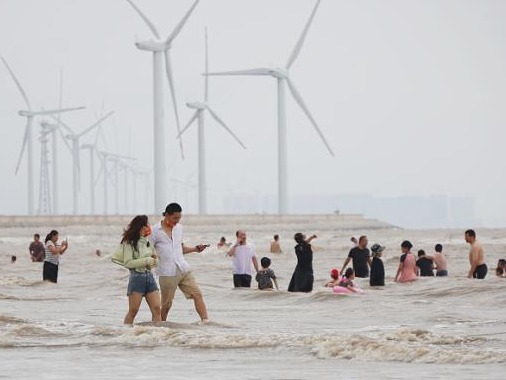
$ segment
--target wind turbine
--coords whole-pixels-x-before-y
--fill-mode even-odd
[[[108,159],[114,163],[113,170],[113,182],[115,186],[115,206],[116,212],[114,214],[119,215],[119,197],[120,199],[119,190],[119,171],[125,168],[124,160],[128,159],[129,160],[135,160],[134,158],[125,156],[117,155],[109,155]],[[126,169],[125,171],[125,177],[126,175]],[[126,198],[126,192],[125,195]],[[126,181],[125,184],[126,186]]]
[[[285,66],[281,68],[260,68],[238,71],[233,71],[214,73],[210,73],[207,75],[220,75],[224,76],[235,75],[240,76],[244,75],[251,76],[271,76],[277,80],[278,96],[278,214],[287,214],[289,209],[288,204],[287,146],[286,127],[285,90],[285,83],[286,83],[293,97],[299,106],[306,115],[328,150],[331,155],[335,156],[331,148],[310,112],[300,94],[296,88],[290,76],[289,70],[297,58],[301,50],[308,31],[321,0],[317,0],[315,5],[302,33],[297,42]]]
[[[58,178],[59,178],[58,173],[58,153],[57,132],[60,136],[67,147],[70,153],[72,154],[71,148],[61,130],[61,125],[53,123],[49,123],[43,120],[40,124],[43,131],[51,134],[52,170],[52,196],[51,200],[52,206],[52,215],[58,215],[59,213]]]
[[[59,124],[69,131],[69,134],[64,137],[72,141],[73,170],[73,214],[76,215],[78,214],[78,196],[80,171],[79,148],[80,148],[79,141],[80,138],[101,124],[101,122],[111,116],[115,111],[111,111],[79,134],[75,134],[70,127],[61,121],[53,117]]]
[[[196,0],[169,36],[164,40],[162,40],[158,31],[154,25],[138,7],[134,4],[132,0],[126,0],[139,15],[154,35],[156,40],[145,41],[136,43],[136,47],[141,50],[151,51],[153,54],[154,116],[154,165],[155,197],[155,210],[162,210],[169,198],[167,193],[168,185],[167,152],[166,146],[167,142],[165,136],[164,123],[163,94],[162,80],[163,74],[163,60],[165,59],[166,72],[172,97],[173,104],[176,120],[177,130],[180,134],[180,126],[174,84],[170,53],[173,41],[177,36],[200,0]],[[180,147],[181,153],[184,159],[182,140],[180,138]]]
[[[96,150],[101,162],[100,170],[97,176],[97,180],[102,173],[103,179],[103,187],[104,209],[104,214],[107,215],[108,213],[108,180],[113,178],[116,183],[116,213],[120,212],[119,211],[118,194],[117,167],[117,163],[119,159],[135,160],[134,158],[103,151]],[[109,160],[115,162],[115,170],[114,177],[109,174],[112,174],[108,171],[107,164]]]
[[[27,165],[28,187],[28,215],[34,215],[34,184],[33,157],[32,124],[35,117],[42,115],[50,115],[77,110],[84,109],[85,107],[62,108],[44,111],[45,110],[38,111],[34,111],[25,92],[17,78],[5,59],[0,57],[9,73],[14,81],[24,100],[29,110],[20,110],[18,114],[27,118],[22,146],[16,167],[15,172],[17,176],[25,148],[27,149]]]
[[[95,163],[94,159],[96,153],[97,155],[98,138],[100,134],[97,132],[95,140],[93,144],[82,144],[80,148],[89,150],[90,160],[90,184],[89,182],[90,190],[90,214],[95,216],[95,193],[94,184],[95,174],[94,176],[95,168]],[[100,131],[101,126],[98,130]]]
[[[246,148],[244,145],[225,123],[219,118],[217,114],[213,111],[208,102],[208,45],[207,30],[206,28],[205,37],[205,77],[204,98],[204,102],[197,101],[186,103],[187,107],[197,110],[178,136],[178,139],[190,127],[195,120],[198,120],[198,188],[199,210],[199,214],[207,214],[207,199],[206,166],[205,141],[204,124],[205,112],[208,111],[213,119],[214,118],[245,150]]]

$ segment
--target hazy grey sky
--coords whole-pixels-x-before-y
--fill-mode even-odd
[[[337,155],[331,158],[310,124],[287,91],[287,109],[289,152],[289,186],[291,194],[369,193],[378,196],[428,195],[439,194],[476,197],[477,215],[487,225],[506,225],[506,153],[505,144],[506,102],[506,2],[499,0],[346,1],[322,0],[301,54],[291,69],[291,76]],[[115,110],[115,116],[104,125],[108,149],[136,157],[143,166],[152,167],[152,54],[137,50],[133,42],[152,37],[147,27],[124,0],[0,0],[0,54],[8,60],[36,109],[57,107],[60,68],[64,68],[64,106],[86,105],[87,110],[63,118],[79,132],[94,121],[104,103],[107,110]],[[182,125],[193,115],[184,102],[203,99],[204,27],[209,27],[210,71],[284,65],[316,1],[307,0],[202,0],[172,48],[173,66]],[[221,212],[221,198],[231,194],[277,194],[277,142],[276,83],[271,77],[222,77],[210,79],[210,103],[249,148],[245,152],[213,121],[207,118],[209,212]],[[26,214],[26,159],[17,177],[13,174],[23,135],[25,119],[16,114],[25,104],[3,65],[0,69],[1,204],[0,214]],[[136,0],[136,4],[150,17],[165,37],[194,1]],[[185,135],[186,161],[181,163],[175,139],[169,141],[171,177],[190,183],[196,182],[196,128]],[[71,177],[70,156],[61,144],[61,211],[71,213]],[[87,152],[82,152],[83,180],[81,211],[87,212]],[[165,100],[170,138],[177,135],[168,91]],[[196,191],[185,198],[187,211],[196,211]],[[40,158],[36,144],[36,169]],[[177,191],[182,198],[182,186]]]

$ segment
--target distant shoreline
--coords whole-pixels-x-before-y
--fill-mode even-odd
[[[309,225],[315,228],[320,224],[331,225],[339,229],[354,229],[358,228],[369,229],[386,229],[399,228],[388,223],[374,219],[370,219],[358,214],[302,214],[286,215],[264,214],[248,214],[244,215],[232,214],[197,215],[191,214],[184,214],[184,224],[193,226],[224,225],[249,226],[268,223],[281,223],[289,225]],[[81,225],[116,225],[125,226],[135,215],[58,215],[52,216],[0,215],[0,228],[25,227],[35,227]],[[150,220],[153,224],[160,219],[162,215],[149,215]]]

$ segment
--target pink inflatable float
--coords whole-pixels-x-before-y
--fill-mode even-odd
[[[340,286],[336,286],[334,287],[333,288],[333,293],[336,294],[348,295],[353,294],[362,294],[363,292],[363,290],[357,287],[355,287],[353,288],[357,291],[355,292],[354,292],[345,287]]]

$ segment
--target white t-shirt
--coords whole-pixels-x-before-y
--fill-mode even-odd
[[[248,244],[237,246],[235,250],[235,254],[233,257],[233,274],[246,274],[251,275],[252,271],[251,267],[252,265],[252,259],[255,255],[254,247],[250,244],[246,243]]]
[[[55,255],[50,251],[49,247],[51,246],[55,249],[60,246],[58,245],[60,244],[55,244],[53,241],[49,240],[48,241],[45,245],[45,261],[49,262],[55,265],[59,265],[59,258],[60,254]]]
[[[163,229],[161,223],[161,222],[154,226],[152,233],[148,238],[153,245],[159,258],[158,262],[157,271],[158,276],[176,276],[178,268],[180,272],[185,273],[190,271],[190,266],[184,258],[182,246],[183,242],[183,226],[180,224],[175,225],[172,230],[172,235],[170,238]]]

